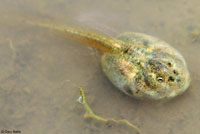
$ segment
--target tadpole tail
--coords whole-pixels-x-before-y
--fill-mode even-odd
[[[70,27],[65,25],[60,25],[45,21],[38,21],[30,20],[26,20],[27,23],[35,26],[39,26],[41,27],[50,29],[55,30],[62,33],[65,37],[82,42],[100,50],[100,51],[112,53],[117,53],[121,52],[122,48],[122,42],[121,42],[118,40],[117,40],[105,35],[98,34],[94,32],[90,32],[86,30],[77,28]]]

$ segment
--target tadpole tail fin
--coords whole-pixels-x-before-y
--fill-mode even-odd
[[[50,23],[46,21],[41,21],[35,20],[37,21],[31,20],[26,20],[27,23],[35,26],[39,26],[45,28],[51,29],[60,32],[68,38],[82,42],[88,44],[88,45],[98,49],[104,52],[117,53],[119,53],[121,50],[122,44],[123,43],[118,40],[112,38],[108,36],[102,34],[98,34],[94,32],[90,32],[86,30],[77,28],[69,27],[65,25],[59,25],[55,23],[55,24],[50,22]]]

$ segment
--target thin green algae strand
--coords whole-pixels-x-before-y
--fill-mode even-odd
[[[131,123],[127,120],[123,119],[125,120],[118,120],[111,118],[104,118],[95,114],[88,104],[86,100],[86,99],[83,87],[79,87],[80,91],[80,96],[79,101],[83,106],[85,108],[86,112],[84,116],[84,118],[89,119],[93,119],[99,121],[100,121],[106,124],[110,122],[112,122],[116,124],[126,125],[137,131],[137,134],[142,134],[141,130],[136,126]]]

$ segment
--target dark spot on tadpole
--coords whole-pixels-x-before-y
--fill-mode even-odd
[[[136,92],[134,93],[138,94],[140,90],[136,90]]]
[[[168,81],[174,81],[174,79],[171,75],[168,79]]]
[[[170,62],[168,62],[168,66],[171,67],[172,67],[172,63]]]
[[[124,53],[128,53],[129,49],[125,49],[124,52]]]
[[[175,70],[173,70],[173,73],[177,75],[178,75],[178,72]]]
[[[157,60],[151,59],[152,60],[148,60],[150,61],[148,62],[152,71],[154,72],[158,72],[160,70],[165,67],[164,65]]]

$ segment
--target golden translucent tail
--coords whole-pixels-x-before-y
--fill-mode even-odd
[[[110,37],[104,35],[98,34],[81,29],[69,27],[64,25],[59,25],[43,21],[37,21],[27,20],[26,22],[32,25],[40,26],[46,28],[53,29],[51,30],[56,30],[60,32],[62,32],[63,35],[67,35],[65,36],[74,40],[79,40],[77,41],[83,42],[87,44],[104,52],[118,53],[121,51],[122,43],[118,40],[116,40]]]

